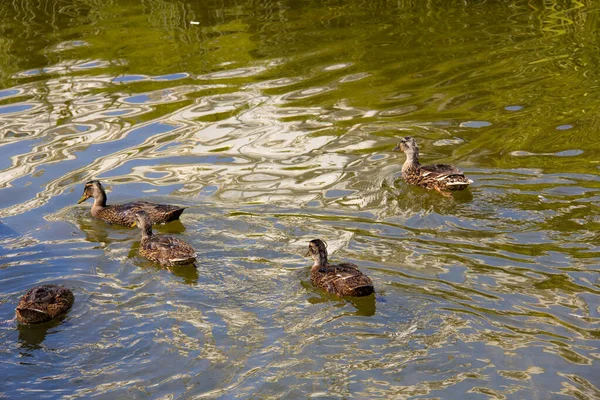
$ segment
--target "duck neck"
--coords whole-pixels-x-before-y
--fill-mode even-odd
[[[104,190],[95,191],[93,208],[105,208],[106,206],[107,197],[105,192],[104,191]]]
[[[144,225],[141,230],[142,230],[142,239],[146,239],[152,237],[153,235],[152,229],[152,225],[150,224],[146,225]]]
[[[406,151],[406,159],[401,170],[406,171],[410,169],[417,169],[421,166],[418,159],[419,159],[419,153],[418,149],[414,149],[412,150]]]
[[[323,267],[327,266],[328,262],[327,253],[326,249],[319,249],[318,253],[313,255],[314,262],[313,267]]]

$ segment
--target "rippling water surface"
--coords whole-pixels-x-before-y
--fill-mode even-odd
[[[375,1],[150,1],[29,0],[0,3],[0,343],[0,398],[435,398],[600,399],[600,159],[599,6],[593,2]],[[179,236],[199,250],[199,269],[163,268],[138,256],[139,232],[91,219],[90,204],[76,205],[85,181],[99,178],[108,190],[109,203],[139,198],[188,206],[180,221],[156,228]],[[327,241],[332,259],[354,262],[375,281],[377,295],[366,299],[339,299],[311,286],[305,253],[308,240],[319,237]],[[416,136],[424,163],[448,162],[460,166],[474,182],[471,189],[448,198],[405,184],[399,177],[404,155],[391,151],[401,136]],[[18,299],[32,284],[57,283],[73,288],[77,301],[64,319],[35,327],[20,326],[12,319]]]

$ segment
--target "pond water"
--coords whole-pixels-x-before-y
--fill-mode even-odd
[[[600,398],[600,85],[599,4],[591,1],[284,1],[28,0],[0,3],[0,373],[0,398],[367,398],[512,399]],[[199,269],[161,267],[138,256],[139,230],[111,226],[90,216],[90,202],[76,206],[86,180],[101,179],[112,203],[141,199],[188,206],[180,220],[155,229],[175,234],[197,248]],[[356,262],[375,282],[376,296],[363,299],[338,299],[310,285],[307,241],[319,237],[328,242],[332,261]],[[401,136],[416,136],[424,163],[449,163],[459,166],[474,182],[470,189],[447,198],[434,191],[406,185],[399,177],[404,154],[391,152]],[[53,282],[72,288],[77,300],[64,319],[32,328],[12,321],[18,299],[30,286]]]

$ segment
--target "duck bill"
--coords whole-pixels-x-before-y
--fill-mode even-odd
[[[395,146],[393,150],[393,151],[398,152],[402,151],[400,144],[399,144]]]
[[[306,257],[310,257],[311,255],[310,249],[308,252],[307,250],[307,253],[303,256]]]
[[[133,222],[130,226],[131,227],[136,227],[137,226],[137,222]]]
[[[84,193],[78,201],[77,204],[80,204],[88,199],[91,196],[89,196],[85,194]]]

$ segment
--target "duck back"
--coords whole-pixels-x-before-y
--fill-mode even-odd
[[[311,270],[311,282],[322,289],[340,296],[366,296],[374,293],[374,288],[371,279],[361,272],[356,265],[349,263],[341,263],[341,264],[322,266],[314,266]]]
[[[74,295],[70,289],[56,285],[41,285],[30,289],[20,300],[16,310],[16,316],[18,321],[28,324],[40,323],[52,320],[70,309],[74,301]]]
[[[152,261],[168,266],[195,264],[197,253],[189,244],[173,236],[167,235],[154,235],[147,238],[143,238],[140,244],[140,255]]]
[[[138,201],[116,205],[110,205],[95,211],[92,207],[92,215],[107,222],[125,226],[133,226],[135,219],[134,214],[138,211],[145,211],[149,216],[152,224],[160,224],[170,222],[178,219],[183,212],[185,207],[162,204],[157,204],[144,201]]]

